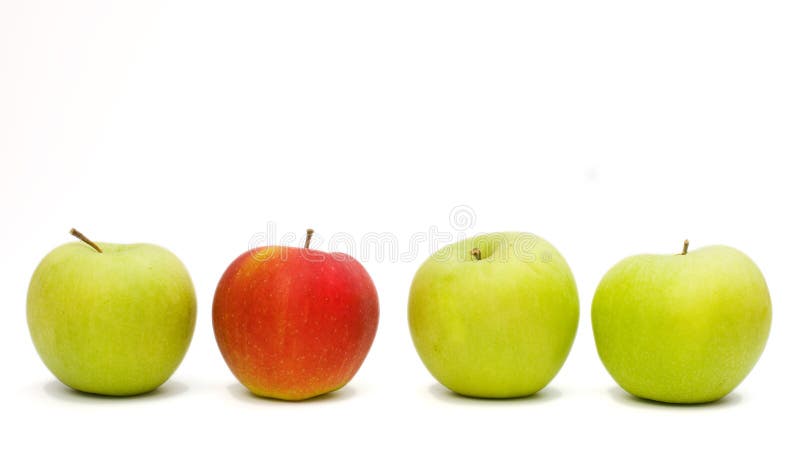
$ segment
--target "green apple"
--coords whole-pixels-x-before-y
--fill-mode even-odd
[[[196,318],[196,299],[193,285],[187,270],[178,258],[167,250],[156,245],[138,244],[125,245],[105,243],[95,244],[73,229],[72,233],[82,240],[57,247],[40,262],[31,279],[27,300],[27,317],[30,333],[37,351],[47,367],[64,384],[80,391],[108,395],[133,395],[151,391],[166,381],[178,366],[186,352],[192,337]]]
[[[556,249],[544,239],[528,233],[505,232],[477,236],[445,247],[429,258],[418,270],[411,285],[408,308],[409,327],[417,351],[426,367],[439,382],[454,392],[469,396],[489,398],[521,397],[537,392],[549,383],[565,362],[576,334],[579,312],[579,301],[575,282],[569,266]]]
[[[627,258],[617,264],[603,277],[594,296],[592,308],[592,325],[599,356],[610,374],[623,389],[638,397],[672,403],[702,403],[720,399],[732,391],[754,367],[766,344],[771,324],[771,302],[766,282],[756,264],[742,252],[726,246],[711,246],[687,252],[688,240],[681,255],[640,255]]]

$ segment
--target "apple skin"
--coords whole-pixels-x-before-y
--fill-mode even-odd
[[[576,333],[579,316],[579,303],[576,285],[570,269],[565,260],[551,244],[530,233],[504,232],[477,236],[444,247],[422,264],[414,277],[409,294],[408,318],[411,335],[418,354],[429,371],[442,385],[461,395],[486,398],[506,398],[526,396],[543,389],[558,372],[567,358]],[[481,260],[476,260],[471,254],[474,247],[481,250]]]
[[[178,367],[190,344],[196,320],[196,297],[189,273],[177,257],[164,248],[149,244],[126,245],[99,243],[103,254],[80,241],[58,246],[42,260],[33,274],[27,295],[27,319],[32,340],[41,358],[50,371],[65,385],[84,392],[118,396],[135,395],[152,391],[166,381]]]
[[[350,381],[364,361],[376,334],[379,315],[378,295],[370,276],[356,259],[341,253],[327,253],[312,249],[274,246],[255,249],[240,255],[227,269],[219,282],[213,302],[213,325],[218,346],[230,370],[245,387],[258,396],[287,400],[304,400],[339,389]]]
[[[718,400],[732,391],[754,367],[766,344],[771,324],[771,302],[766,282],[756,264],[739,250],[725,246],[712,246],[690,251],[684,255],[639,255],[622,260],[603,277],[594,296],[592,308],[592,325],[598,353],[608,372],[623,389],[638,397],[669,403],[703,403]]]

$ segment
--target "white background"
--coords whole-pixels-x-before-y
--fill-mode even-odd
[[[0,339],[3,378],[0,396],[1,464],[117,465],[372,464],[538,464],[550,461],[629,464],[797,462],[799,285],[796,159],[800,153],[800,8],[792,1],[384,1],[4,1],[0,1],[0,191],[2,201]],[[553,383],[534,398],[488,402],[455,397],[436,384],[418,360],[407,330],[405,305],[412,274],[434,246],[430,240],[414,258],[359,256],[375,280],[381,300],[381,324],[372,351],[352,383],[334,395],[298,404],[252,398],[237,384],[218,353],[211,328],[210,305],[219,275],[258,233],[301,234],[308,225],[317,229],[320,249],[333,234],[392,233],[403,253],[412,234],[433,228],[452,235],[505,230],[531,231],[553,242],[572,265],[583,303],[580,327],[572,353]],[[617,388],[595,354],[589,316],[593,290],[607,268],[629,254],[678,252],[687,236],[694,247],[719,243],[741,248],[761,266],[772,292],[774,316],[771,338],[758,366],[734,393],[717,404],[695,407],[666,406],[636,401]],[[183,364],[167,384],[151,395],[130,399],[91,398],[65,389],[45,370],[30,341],[25,318],[26,283],[41,257],[68,238],[73,225],[99,241],[159,243],[177,253],[194,277],[199,302],[196,335]],[[468,206],[476,217],[467,232],[454,229],[448,217],[456,206]]]

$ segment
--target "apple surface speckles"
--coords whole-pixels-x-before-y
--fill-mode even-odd
[[[478,236],[445,247],[433,254],[418,270],[411,285],[408,307],[408,321],[415,348],[426,367],[439,382],[454,392],[474,397],[501,398],[526,396],[541,390],[553,379],[567,358],[576,333],[579,314],[578,292],[570,268],[555,248],[544,239],[528,233],[506,232]]]
[[[350,256],[290,247],[265,247],[244,253],[230,265],[220,280],[213,302],[213,325],[218,346],[231,371],[243,385],[256,395],[287,400],[302,400],[340,389],[355,375],[366,357],[377,331],[379,308],[377,292],[371,279],[361,264]]]
[[[686,243],[683,254],[633,256],[623,260],[606,273],[597,288],[592,304],[592,325],[598,353],[607,370],[618,384],[629,393],[643,398],[672,403],[703,403],[720,399],[732,391],[747,375],[755,365],[765,347],[771,323],[771,302],[767,285],[761,272],[752,260],[736,249],[724,246],[711,246],[688,252]]]
[[[108,395],[133,395],[151,391],[166,381],[179,365],[187,350],[193,335],[196,317],[196,299],[193,285],[187,270],[177,257],[164,248],[148,244],[121,245],[106,243],[91,244],[74,242],[57,247],[43,259],[34,273],[29,286],[27,301],[27,320],[35,347],[46,366],[64,384],[80,391]]]

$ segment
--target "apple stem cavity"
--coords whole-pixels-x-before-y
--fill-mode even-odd
[[[683,244],[683,249],[681,255],[686,255],[688,250],[689,242],[689,241],[690,240],[686,239]]]
[[[479,261],[480,259],[481,261],[481,252],[479,248],[474,248],[471,250],[471,254],[474,259]]]
[[[314,232],[314,230],[310,228],[306,230],[306,237],[305,241],[304,248],[307,249],[310,247],[311,238]]]
[[[103,253],[102,249],[98,245],[88,238],[83,234],[74,228],[71,228],[69,233],[85,243],[91,247],[99,253]]]

